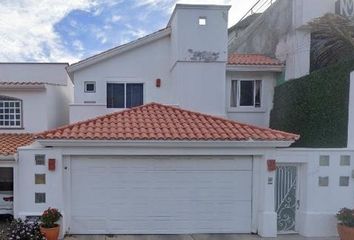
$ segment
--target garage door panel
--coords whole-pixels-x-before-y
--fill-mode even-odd
[[[171,157],[167,157],[157,156],[152,159],[151,157],[139,157],[139,161],[135,161],[130,157],[125,157],[123,156],[118,158],[99,156],[101,157],[89,157],[84,156],[80,157],[76,157],[75,161],[85,161],[86,165],[81,167],[81,164],[76,165],[72,165],[72,170],[78,169],[79,170],[85,171],[89,168],[103,168],[104,165],[109,168],[114,172],[116,171],[129,172],[134,170],[139,171],[139,170],[146,171],[148,170],[153,171],[159,170],[164,171],[187,170],[187,171],[202,170],[211,171],[210,166],[214,166],[212,170],[252,170],[252,163],[249,156],[236,156],[238,157],[229,156],[223,157],[221,156],[217,158],[211,157],[202,156],[182,157],[175,156]],[[112,166],[110,163],[112,160],[118,164]]]
[[[108,222],[107,222],[106,218],[99,218],[91,216],[90,218],[85,216],[86,217],[72,217],[71,222],[71,228],[74,229],[82,229],[82,231],[91,234],[106,234],[107,232],[107,226]]]
[[[72,215],[70,232],[76,234],[121,233],[143,233],[147,234],[160,233],[249,233],[251,224],[251,197],[252,175],[252,162],[250,157],[226,157],[222,159],[196,157],[160,158],[106,158],[98,159],[81,157],[77,159],[73,159],[71,164],[72,184]],[[94,228],[90,225],[95,223],[99,223]]]

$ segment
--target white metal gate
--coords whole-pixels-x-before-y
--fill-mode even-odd
[[[277,218],[277,224],[278,232],[283,233],[292,232],[296,232],[296,210],[298,202],[297,199],[297,165],[281,165],[277,167],[276,176],[276,197],[275,195]]]

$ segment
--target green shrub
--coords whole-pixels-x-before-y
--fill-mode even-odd
[[[293,144],[293,147],[323,147],[327,148],[336,147],[346,147],[347,143],[349,91],[350,73],[354,68],[354,61],[351,61],[331,66],[314,72],[307,76],[289,81],[280,85],[275,88],[274,102],[274,106],[271,113],[270,126],[273,128],[294,133],[301,134],[300,140]]]
[[[354,227],[354,209],[342,208],[337,214],[337,218],[340,224],[341,224],[348,227]]]

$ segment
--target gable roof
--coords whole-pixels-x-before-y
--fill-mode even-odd
[[[15,154],[17,152],[17,148],[24,146],[29,145],[34,142],[34,134],[24,133],[15,134],[11,133],[0,133],[0,156],[7,156]]]
[[[171,34],[171,30],[170,26],[160,30],[133,41],[126,44],[121,45],[108,50],[87,58],[71,65],[66,68],[68,73],[70,77],[72,77],[72,73],[78,70],[96,63],[112,57],[135,48],[142,46],[149,43],[163,38],[170,35]]]
[[[228,64],[231,65],[258,65],[277,66],[282,66],[283,64],[280,60],[266,56],[267,55],[257,54],[245,54],[235,53],[231,53],[228,58]]]
[[[176,107],[168,106],[156,103],[151,103],[145,105],[80,122],[49,131],[44,132],[36,135],[36,139],[59,140],[138,140],[150,140],[152,141],[161,140],[212,141],[294,141],[298,139],[298,135],[288,133],[265,128],[258,127],[196,112],[181,109]]]

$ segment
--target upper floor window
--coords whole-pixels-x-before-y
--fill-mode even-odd
[[[232,80],[231,83],[230,104],[231,109],[232,108],[243,107],[251,107],[260,108],[261,106],[261,97],[262,81],[260,80]]]
[[[95,93],[96,91],[96,83],[92,81],[88,81],[84,82],[84,91],[87,93]]]
[[[143,84],[141,83],[107,83],[107,108],[129,108],[138,106],[143,105]]]
[[[199,17],[199,25],[201,26],[205,26],[207,23],[207,18],[205,17]]]
[[[4,96],[0,96],[0,128],[21,128],[22,126],[22,101],[18,99],[10,97]]]

